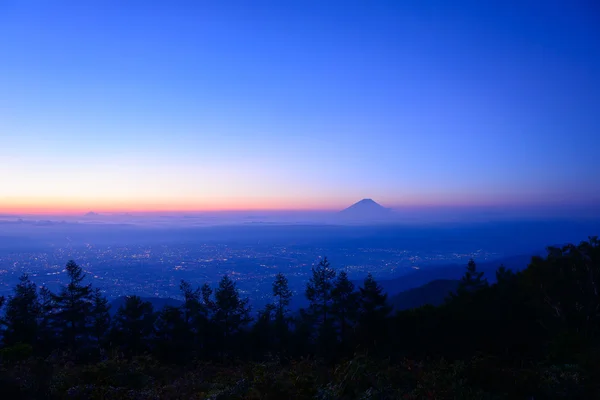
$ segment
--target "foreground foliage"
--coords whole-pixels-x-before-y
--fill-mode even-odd
[[[231,363],[227,365],[199,362],[184,366],[166,365],[148,357],[136,357],[129,359],[115,356],[92,364],[74,364],[66,358],[32,359],[3,363],[0,372],[0,388],[4,398],[11,399],[148,399],[322,399],[512,399],[516,398],[557,399],[579,399],[599,398],[598,376],[594,376],[580,367],[572,365],[554,366],[534,365],[527,367],[503,367],[496,359],[476,358],[466,361],[447,362],[443,360],[424,362],[406,360],[396,363],[359,356],[329,367],[319,361],[304,359],[284,365],[276,361]]]
[[[600,399],[600,241],[594,237],[577,245],[549,248],[547,257],[534,257],[526,270],[515,272],[501,265],[494,277],[484,277],[471,260],[455,293],[448,293],[445,303],[393,313],[385,293],[370,274],[357,289],[344,272],[334,270],[325,257],[314,269],[305,291],[310,306],[296,315],[289,310],[290,291],[285,276],[276,275],[273,286],[273,303],[261,310],[253,324],[248,300],[241,297],[233,280],[226,275],[215,289],[206,284],[195,288],[188,282],[181,282],[184,305],[157,310],[136,296],[130,296],[112,318],[105,297],[85,282],[85,274],[74,261],[66,265],[70,283],[57,294],[35,286],[25,274],[10,297],[0,298],[2,346],[0,350],[0,392],[4,398],[33,399],[468,399]]]

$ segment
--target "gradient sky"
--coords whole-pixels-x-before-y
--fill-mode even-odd
[[[600,198],[598,158],[600,147],[600,7],[590,0],[382,1],[321,0],[225,1],[52,1],[4,0],[0,2],[0,212],[87,210],[161,210],[337,208],[368,196],[386,205],[586,203]]]

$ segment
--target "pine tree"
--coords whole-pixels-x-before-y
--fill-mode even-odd
[[[313,314],[320,319],[320,324],[323,325],[327,324],[332,305],[332,299],[333,281],[336,275],[335,270],[331,268],[330,264],[328,261],[327,257],[324,257],[317,266],[312,268],[312,275],[307,285],[305,294],[310,303],[310,308]]]
[[[360,295],[359,302],[360,306],[359,311],[359,337],[361,342],[365,347],[370,348],[377,347],[381,341],[385,339],[385,335],[387,331],[387,319],[392,309],[387,300],[387,295],[375,280],[371,274],[369,273],[363,284],[359,289]]]
[[[189,351],[196,353],[200,353],[205,351],[210,335],[210,328],[208,318],[208,310],[203,300],[203,293],[201,288],[192,288],[191,284],[183,280],[179,286],[184,298],[184,303],[181,307],[183,320],[187,328],[186,336],[185,340],[189,343]],[[207,292],[209,302],[212,291]]]
[[[5,326],[6,322],[3,317],[2,310],[6,302],[6,298],[4,296],[0,296],[0,333],[2,329]]]
[[[155,340],[156,346],[155,352],[158,353],[160,359],[170,362],[181,363],[189,360],[194,354],[189,347],[189,327],[184,318],[184,313],[181,308],[169,306],[165,306],[158,314],[155,325],[156,327],[156,336]]]
[[[144,302],[140,297],[135,295],[127,297],[124,304],[118,310],[114,318],[112,331],[111,335],[117,343],[119,343],[125,352],[129,354],[140,354],[148,348],[148,345],[154,334],[154,326],[155,318],[152,304],[148,302]]]
[[[91,311],[92,315],[92,334],[97,343],[101,345],[109,330],[111,322],[110,313],[110,306],[106,297],[101,292],[97,287],[93,292],[92,301],[92,307]]]
[[[272,286],[273,295],[276,301],[276,310],[277,318],[281,320],[285,319],[289,311],[288,307],[290,303],[292,295],[292,291],[289,289],[288,282],[287,278],[282,273],[278,273]]]
[[[277,307],[273,304],[267,304],[264,309],[260,310],[256,322],[252,328],[252,331],[254,339],[254,344],[253,349],[255,354],[262,357],[266,352],[275,347],[274,345],[274,331],[275,333],[274,324],[277,313]]]
[[[13,293],[6,302],[6,311],[4,320],[6,327],[4,334],[4,344],[10,346],[19,343],[28,344],[32,346],[36,344],[38,336],[38,321],[40,314],[40,308],[36,286],[29,278],[27,274],[23,274],[19,279],[19,283],[15,287]]]
[[[290,326],[289,328],[290,319],[288,315],[289,313],[289,306],[293,292],[289,288],[287,278],[282,273],[278,273],[272,286],[273,295],[275,299],[274,309],[275,317],[275,330],[278,352],[281,354],[288,344],[289,334]]]
[[[312,268],[312,275],[307,285],[305,294],[310,303],[309,307],[309,311],[306,316],[311,318],[314,322],[314,326],[313,330],[318,334],[317,343],[318,350],[322,356],[327,356],[331,355],[335,342],[335,331],[330,317],[333,301],[332,296],[333,284],[336,274],[335,270],[330,267],[327,257],[324,257],[317,266]]]
[[[202,302],[204,306],[206,309],[207,313],[214,313],[215,307],[215,305],[212,299],[213,290],[212,289],[208,283],[204,283],[202,287],[201,288],[201,292]]]
[[[248,305],[249,299],[241,299],[235,283],[226,274],[221,280],[218,287],[215,291],[214,296],[214,319],[221,332],[225,345],[231,336],[238,332],[251,321],[250,314],[250,309]]]
[[[83,282],[86,276],[82,269],[72,260],[66,264],[66,271],[69,279],[69,283],[63,287],[58,295],[54,295],[54,300],[57,310],[55,318],[61,339],[69,348],[76,348],[80,341],[89,339],[90,334],[92,302],[92,291],[91,284],[84,285]]]
[[[346,272],[342,271],[337,275],[332,292],[333,305],[332,303],[332,314],[336,317],[339,330],[339,339],[342,345],[342,350],[345,350],[349,343],[350,328],[355,325],[359,306],[359,294],[355,289],[354,284],[350,281]]]
[[[38,319],[39,333],[38,335],[39,339],[39,344],[43,352],[49,352],[53,350],[56,344],[56,329],[53,318],[54,316],[55,306],[53,294],[46,286],[40,287],[38,299],[40,307],[40,314]]]
[[[474,292],[484,287],[487,287],[488,285],[487,279],[483,278],[484,273],[477,271],[476,262],[472,259],[470,259],[467,266],[465,273],[461,280],[458,290],[458,294],[466,292]]]

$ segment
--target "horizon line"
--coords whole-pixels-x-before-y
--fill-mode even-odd
[[[4,208],[0,207],[0,216],[41,215],[76,216],[84,216],[90,213],[101,215],[146,214],[158,214],[162,213],[175,214],[193,213],[197,214],[216,213],[254,213],[259,212],[282,213],[313,212],[318,213],[339,212],[357,203],[356,201],[348,206],[315,208],[302,207],[290,208],[272,208],[260,207],[238,208],[140,208],[117,208],[113,209],[88,207],[84,208],[72,208],[28,207],[18,208],[14,207]],[[437,203],[399,204],[391,205],[376,203],[393,211],[421,209],[425,210],[446,209],[479,209],[483,208],[492,209],[526,209],[531,207],[554,208],[593,207],[600,207],[600,201],[595,200],[587,202],[538,202],[516,203],[505,203],[441,204]]]

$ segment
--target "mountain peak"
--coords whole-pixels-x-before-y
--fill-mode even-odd
[[[84,216],[88,217],[99,216],[99,214],[92,211],[89,212],[84,215]]]
[[[373,200],[369,198],[365,198],[345,209],[340,212],[343,215],[352,219],[369,220],[382,218],[388,216],[391,210],[382,206]]]
[[[376,206],[383,207],[370,198],[364,198],[353,205],[367,205]]]

